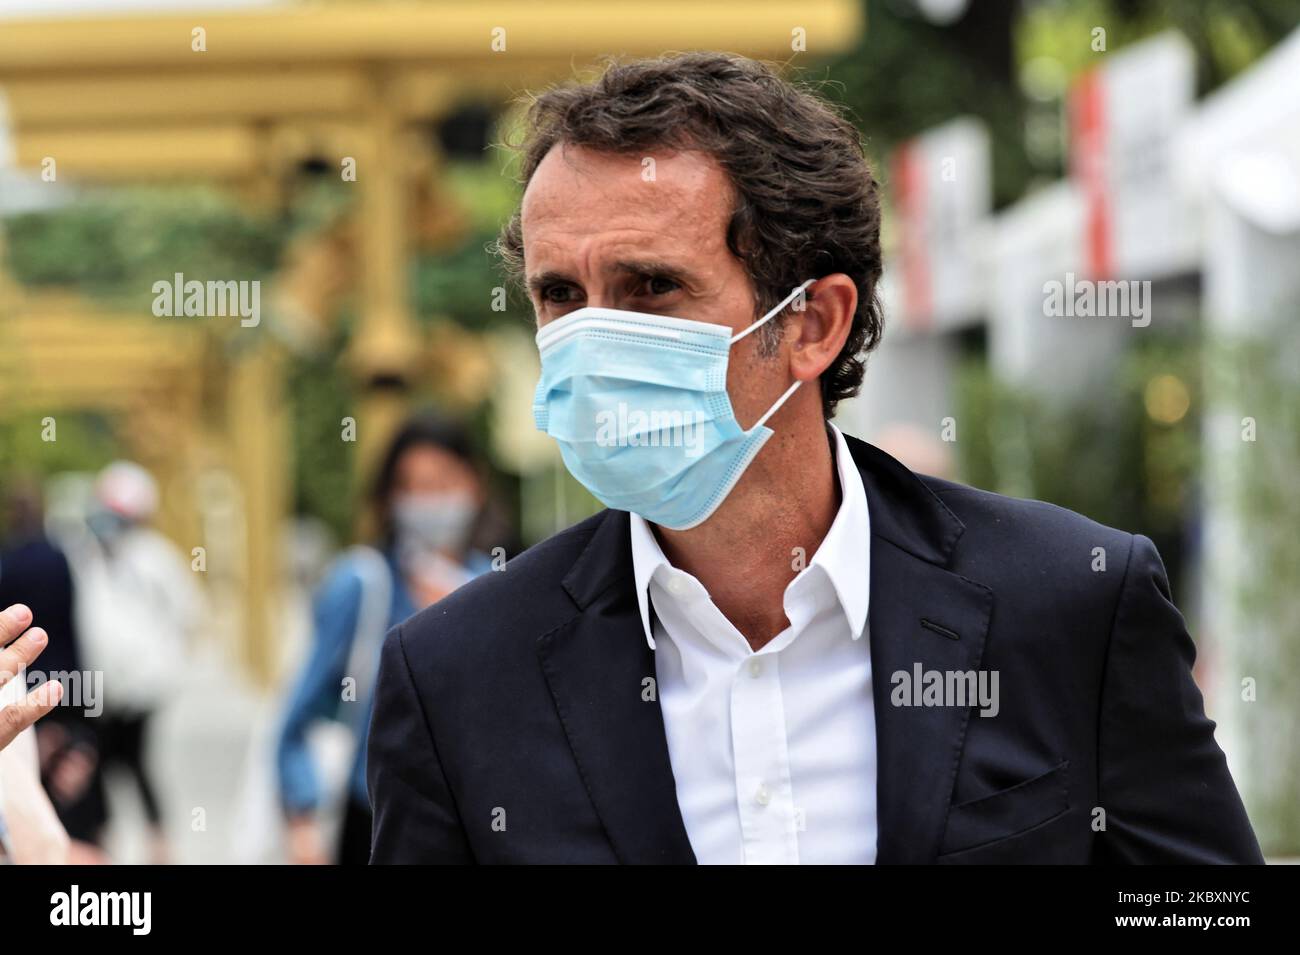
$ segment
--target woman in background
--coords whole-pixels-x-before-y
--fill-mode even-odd
[[[296,863],[324,863],[365,864],[369,859],[371,816],[365,780],[365,749],[372,703],[371,694],[384,635],[391,628],[491,567],[491,558],[469,546],[486,501],[485,483],[467,432],[460,425],[432,416],[419,416],[399,431],[383,458],[370,498],[380,531],[376,546],[354,546],[334,563],[313,597],[314,645],[293,691],[277,744],[277,768],[281,804],[288,823],[290,860]],[[321,796],[306,733],[312,723],[320,718],[344,721],[352,728],[354,748],[340,838],[335,853],[328,852],[322,832]]]

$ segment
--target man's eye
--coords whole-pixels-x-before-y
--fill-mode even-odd
[[[661,276],[654,276],[649,278],[646,284],[647,291],[652,295],[667,295],[681,287],[674,281],[668,278]]]
[[[570,295],[573,291],[571,287],[566,285],[552,285],[543,289],[541,296],[544,302],[552,304],[566,304],[571,300]]]

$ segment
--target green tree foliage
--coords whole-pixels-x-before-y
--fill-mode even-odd
[[[106,303],[149,313],[154,281],[170,281],[176,271],[199,281],[236,279],[251,280],[265,276],[275,266],[288,233],[285,221],[248,211],[216,188],[138,188],[93,191],[68,206],[7,219],[8,269],[19,282],[31,286],[70,287]]]
[[[966,363],[957,381],[958,419],[969,423],[956,447],[962,479],[972,485],[1007,494],[1044,500],[1084,514],[1104,524],[1150,535],[1160,549],[1175,589],[1182,583],[1187,514],[1193,513],[1198,484],[1202,399],[1199,336],[1187,333],[1142,339],[1126,352],[1114,367],[1105,370],[1084,398],[1068,402],[1045,401],[1040,393],[1019,388],[998,380],[983,359]],[[1175,420],[1161,420],[1153,414],[1162,381],[1187,390],[1187,410]]]

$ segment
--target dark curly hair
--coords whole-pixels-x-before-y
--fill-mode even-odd
[[[758,318],[804,280],[841,272],[852,278],[858,289],[857,310],[844,348],[821,378],[824,414],[831,418],[837,401],[857,394],[865,371],[865,355],[879,344],[883,323],[877,287],[882,272],[879,187],[867,161],[859,133],[838,107],[810,90],[782,78],[772,66],[738,55],[709,52],[692,52],[622,63],[613,61],[594,83],[553,87],[530,100],[522,142],[508,145],[519,154],[521,184],[526,187],[545,155],[558,143],[621,154],[640,153],[656,147],[700,151],[714,158],[731,180],[736,200],[727,231],[728,249],[742,261],[756,293]],[[512,282],[520,289],[525,266],[519,211],[514,212],[494,245]],[[781,315],[759,330],[763,353],[774,354],[781,336]]]

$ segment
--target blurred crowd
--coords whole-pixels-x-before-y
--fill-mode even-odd
[[[118,460],[94,476],[60,475],[51,481],[13,474],[2,480],[4,515],[0,544],[0,642],[7,656],[0,670],[17,673],[0,692],[14,738],[0,737],[0,859],[11,862],[113,863],[109,840],[115,804],[131,791],[144,829],[140,862],[175,862],[153,749],[159,713],[177,694],[212,610],[192,558],[153,526],[160,507],[160,487],[145,467]],[[286,686],[272,696],[273,724],[245,740],[244,773],[238,794],[246,857],[301,863],[365,863],[369,857],[371,818],[365,780],[365,748],[374,679],[383,637],[396,624],[503,562],[508,548],[486,542],[510,539],[490,510],[486,466],[465,426],[427,412],[410,418],[385,449],[365,499],[370,539],[333,552],[309,582],[306,641],[291,657]],[[316,731],[319,724],[333,724],[346,752],[343,759],[323,758]],[[250,832],[267,844],[246,848]],[[23,633],[43,641],[33,651]],[[49,487],[57,487],[57,501],[45,499]]]

